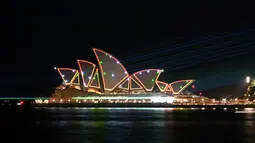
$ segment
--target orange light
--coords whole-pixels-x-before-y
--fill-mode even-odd
[[[168,88],[168,84],[164,82],[160,81],[156,81],[156,83],[161,92],[166,92],[164,91]],[[162,89],[162,87],[163,87],[163,88]]]
[[[123,89],[128,90],[130,89],[130,85],[129,78],[126,79],[126,80],[119,85],[119,88]],[[126,84],[127,82],[127,86],[123,86]]]
[[[79,81],[80,83],[79,78],[79,74],[78,70],[70,68],[57,68],[58,72],[60,75],[66,86],[67,85],[74,84],[78,84],[79,85],[80,84]],[[74,74],[70,81],[68,81],[66,80],[64,75],[63,75],[61,71],[74,71]],[[77,77],[78,79],[78,83],[72,83],[74,82]]]
[[[169,84],[169,86],[171,90],[171,92],[172,90],[174,94],[178,94],[186,88],[192,83],[196,80],[178,80],[180,81],[176,81]],[[182,87],[179,91],[175,92],[173,89],[172,85],[176,83],[180,83],[178,82],[186,82],[186,85]]]
[[[84,60],[77,60],[78,65],[80,70],[80,72],[82,75],[81,76],[85,87],[89,87],[87,86],[92,82],[91,78],[88,79],[90,80],[86,81],[83,75],[84,73],[82,68],[81,63],[85,63],[92,66],[93,67],[89,77],[94,77],[93,76],[93,74],[95,70],[96,65],[94,63]]]
[[[105,73],[103,69],[103,65],[101,64],[99,64],[100,72],[101,70],[103,85],[104,89],[108,91],[112,91],[122,83],[129,75],[127,72],[126,73],[125,72],[126,76],[122,78],[119,82],[115,84],[116,85],[112,87],[108,87],[107,89],[106,80],[104,76],[104,72]],[[98,53],[96,52],[100,52],[111,56],[109,57],[111,58],[117,62],[117,65],[118,63],[124,72],[126,71],[127,71],[125,67],[113,56],[112,55],[107,53],[107,52],[100,50],[96,48],[93,48],[94,53],[98,62],[99,63],[100,63],[100,58],[98,57]]]
[[[90,84],[89,82],[89,87],[100,88],[100,82],[98,74],[98,69],[96,69],[96,71],[92,79],[91,80]]]
[[[143,88],[134,78],[133,79],[131,75],[128,79],[129,81],[130,86],[130,90],[136,90],[143,89]],[[138,85],[138,88],[133,88],[133,87],[135,83],[137,87]],[[129,80],[130,79],[132,80]]]
[[[146,69],[144,70],[138,71],[136,72],[131,76],[135,77],[133,78],[139,82],[139,84],[141,84],[143,88],[147,91],[152,91],[154,86],[155,86],[155,82],[154,81],[157,81],[157,80],[159,77],[161,73],[162,72],[158,72],[162,70],[158,69]],[[153,82],[154,82],[154,83],[151,88],[149,89],[144,85],[146,84],[142,82],[137,76],[137,74],[139,74],[143,72],[144,72],[147,71],[147,73],[150,73],[150,71],[156,71],[156,76],[154,80]]]

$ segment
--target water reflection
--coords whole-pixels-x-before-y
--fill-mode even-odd
[[[45,119],[36,119],[36,126],[49,129],[51,141],[64,142],[70,142],[74,143],[79,142],[109,142],[114,143],[125,142],[129,143],[136,142],[144,142],[148,143],[163,142],[190,142],[188,143],[207,141],[220,143],[221,142],[248,142],[255,139],[254,122],[255,119],[254,114],[236,114],[228,109],[228,110],[212,108],[150,108],[69,108],[60,108],[62,109],[54,108],[47,108],[49,114],[44,115]]]

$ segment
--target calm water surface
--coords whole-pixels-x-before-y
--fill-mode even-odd
[[[1,134],[1,143],[10,142],[31,142],[35,143],[39,142],[50,143],[100,143],[104,142],[111,143],[185,143],[193,143],[204,142],[225,143],[229,142],[234,143],[255,143],[255,114],[235,114],[234,112],[221,109],[217,110],[207,109],[182,109],[160,108],[36,108],[35,110],[27,111],[15,111],[1,114],[1,120],[0,129],[5,132]]]

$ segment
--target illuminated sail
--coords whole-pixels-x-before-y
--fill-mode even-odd
[[[96,69],[96,71],[90,83],[89,87],[100,88],[100,82],[98,73],[98,69]]]
[[[83,81],[83,85],[86,87],[88,87],[89,83],[91,82],[93,73],[95,69],[95,64],[92,63],[88,61],[82,60],[77,60],[81,75]]]
[[[170,89],[172,90],[174,94],[179,94],[180,93],[195,81],[193,80],[178,80],[180,81],[176,81],[169,84]]]
[[[127,78],[123,83],[119,85],[119,88],[127,90],[129,90],[129,79]]]
[[[166,92],[164,91],[168,88],[168,84],[164,82],[160,81],[156,81],[156,83],[161,92]]]
[[[142,70],[135,73],[133,75],[138,82],[143,86],[146,91],[152,91],[155,84],[155,83],[160,75],[163,71],[164,70],[156,69],[149,69],[145,70]]]
[[[98,49],[95,48],[93,49],[96,56],[97,60],[99,64],[100,70],[102,77],[103,85],[105,90],[108,91],[112,91],[122,82],[129,76],[126,69],[125,68],[116,58],[108,53]]]
[[[165,92],[169,92],[173,93],[173,92],[170,86],[168,84],[165,90]]]
[[[130,89],[133,90],[140,90],[144,88],[140,85],[138,85],[140,84],[131,77],[130,78]]]
[[[79,73],[78,70],[69,68],[59,68],[57,69],[60,75],[63,80],[64,84],[69,85],[75,82],[73,81],[78,77],[76,76],[80,74]]]
[[[74,77],[74,80],[73,78],[72,84],[79,85],[80,85],[80,81],[79,74],[78,72]]]

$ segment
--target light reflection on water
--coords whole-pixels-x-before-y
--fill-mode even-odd
[[[83,142],[117,142],[115,143],[124,142],[130,143],[140,142],[138,143],[146,142],[151,143],[158,142],[162,143],[169,142],[185,142],[194,143],[207,141],[221,143],[229,142],[233,143],[238,142],[248,142],[255,141],[255,129],[254,131],[255,114],[236,114],[228,108],[228,109],[221,108],[217,109],[209,108],[103,108],[89,108],[80,107],[76,108],[45,108],[48,112],[44,115],[44,119],[36,119],[36,126],[46,128],[48,132],[47,137],[51,138],[50,143],[63,142],[70,142],[74,143]]]
[[[199,108],[173,108],[157,107],[153,108],[145,107],[65,107],[67,108],[59,107],[60,108],[54,107],[43,107],[46,109],[64,110],[69,109],[75,110],[79,110],[83,109],[86,110],[97,109],[104,110],[102,109],[107,110],[133,110],[131,109],[136,110],[199,110],[199,109],[203,110],[208,109],[206,110],[211,110],[211,109],[215,110],[217,108],[207,108],[203,107]],[[254,108],[245,108],[245,110],[251,110]],[[39,109],[41,108],[39,107],[35,107]],[[225,110],[228,108],[222,108]],[[236,109],[238,109],[237,107]]]

